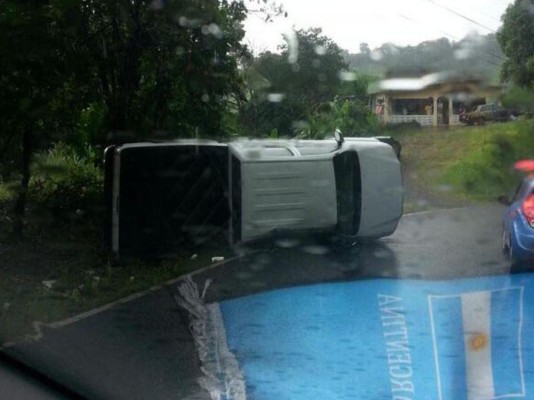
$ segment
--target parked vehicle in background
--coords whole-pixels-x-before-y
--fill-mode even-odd
[[[503,253],[509,258],[512,265],[522,262],[534,259],[534,176],[527,176],[518,188],[513,198],[510,200],[502,197],[501,202],[508,205],[503,217],[502,244]]]
[[[492,121],[506,121],[510,119],[510,111],[502,106],[495,104],[477,105],[472,111],[466,113],[460,114],[459,121],[468,125],[481,124]]]

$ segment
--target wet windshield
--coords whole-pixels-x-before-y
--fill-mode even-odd
[[[313,2],[257,0],[113,0],[26,1],[0,0],[0,398],[7,368],[32,378],[66,397],[121,399],[444,399],[534,398],[534,348],[528,340],[534,330],[534,67],[534,2],[530,0],[461,1],[419,0],[373,2]],[[26,393],[18,398],[35,398],[10,383],[7,394]]]

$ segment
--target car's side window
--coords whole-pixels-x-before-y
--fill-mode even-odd
[[[514,202],[524,198],[528,195],[533,194],[534,194],[534,184],[531,178],[526,178],[521,184],[516,192],[516,193],[513,199]]]

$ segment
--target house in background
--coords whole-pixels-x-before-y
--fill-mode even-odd
[[[476,105],[496,102],[503,89],[499,86],[485,84],[485,79],[455,72],[441,72],[423,76],[419,78],[397,78],[382,80],[370,85],[368,92],[371,97],[371,106],[375,113],[383,123],[388,124],[404,123],[414,121],[423,126],[459,125],[459,114],[468,111]]]

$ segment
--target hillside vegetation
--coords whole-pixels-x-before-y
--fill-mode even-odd
[[[355,54],[345,54],[345,59],[351,68],[364,73],[387,76],[418,76],[428,73],[446,70],[454,70],[482,76],[492,81],[498,80],[500,66],[505,59],[498,42],[496,34],[481,35],[474,33],[459,40],[451,40],[445,37],[435,40],[425,41],[413,46],[396,46],[390,42],[372,50],[366,43],[360,43],[360,52]]]
[[[517,184],[522,175],[513,169],[514,162],[521,159],[534,158],[534,120],[527,120],[498,124],[494,124],[477,127],[462,127],[432,131],[425,130],[396,134],[403,146],[402,152],[405,181],[407,188],[407,212],[440,207],[451,207],[463,205],[478,201],[494,201],[498,196],[509,194]]]

